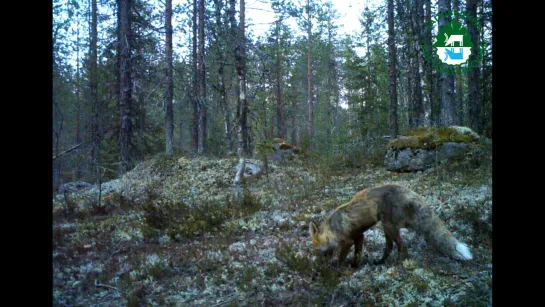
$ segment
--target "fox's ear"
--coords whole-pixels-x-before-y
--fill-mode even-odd
[[[318,231],[318,229],[316,225],[311,221],[309,224],[309,232],[311,236],[315,236]]]

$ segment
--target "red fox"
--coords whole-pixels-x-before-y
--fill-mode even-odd
[[[309,230],[314,248],[329,256],[340,246],[340,253],[338,259],[338,264],[342,263],[346,257],[352,245],[355,245],[355,250],[353,266],[357,266],[363,246],[364,232],[381,220],[386,240],[386,245],[382,258],[374,263],[382,265],[392,251],[394,241],[402,258],[407,257],[407,251],[400,238],[400,228],[409,228],[424,236],[425,240],[439,251],[453,258],[463,260],[472,260],[472,255],[467,245],[458,241],[445,226],[443,222],[439,219],[421,196],[408,188],[395,184],[389,184],[381,186],[368,188],[359,192],[347,203],[340,206],[318,227],[311,221],[309,225]]]

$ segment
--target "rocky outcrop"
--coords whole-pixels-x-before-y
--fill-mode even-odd
[[[466,127],[453,126],[448,128],[440,127],[428,127],[420,128],[408,131],[398,138],[390,141],[386,154],[384,162],[385,167],[389,170],[399,172],[422,171],[431,167],[438,163],[455,160],[463,160],[467,157],[468,152],[475,148],[475,144],[479,137],[476,133]]]

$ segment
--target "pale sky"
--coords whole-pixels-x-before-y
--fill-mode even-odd
[[[340,35],[349,34],[360,34],[362,28],[359,19],[367,3],[371,9],[381,2],[381,0],[331,0],[334,7],[338,12],[340,17],[333,22],[339,26],[337,30]],[[255,38],[265,35],[270,28],[271,24],[275,21],[275,15],[271,7],[270,0],[246,0],[246,5],[247,33],[252,32]],[[297,35],[307,35],[301,32],[294,18],[290,17],[285,21]],[[174,43],[180,42],[186,39],[190,31],[187,31],[185,35],[181,33],[177,33],[174,38]],[[185,49],[174,50],[179,54],[186,54],[190,51]],[[173,5],[182,3],[186,3],[187,0],[173,0]],[[304,0],[292,0],[297,6],[301,2],[307,2]],[[238,0],[236,5],[237,13],[236,17],[238,22],[239,15],[238,14],[239,4]],[[173,19],[174,26],[176,26],[176,21]],[[356,48],[356,51],[362,51]]]
[[[377,2],[372,0],[332,0],[333,5],[339,13],[340,17],[335,23],[340,26],[338,27],[339,34],[352,33],[355,31],[359,33],[361,29],[359,18],[365,7],[366,2]],[[267,32],[271,24],[275,20],[269,0],[247,0],[246,9],[246,18],[253,21],[249,23],[249,28],[254,32],[256,36],[261,35]],[[291,28],[299,33],[299,28],[293,18],[289,18],[288,22]],[[293,1],[297,4],[297,0]]]
[[[365,7],[368,3],[371,9],[381,2],[381,0],[331,0],[335,9],[336,9],[341,17],[333,22],[339,26],[337,30],[340,35],[349,34],[355,34],[359,35],[361,32],[361,26],[359,19]],[[276,20],[270,4],[270,0],[246,0],[246,5],[247,31],[252,33],[255,38],[262,36],[270,29],[271,24]],[[187,55],[189,51],[186,44],[182,42],[187,42],[190,34],[190,29],[186,29],[185,33],[175,30],[173,39],[175,55]],[[106,16],[109,16],[108,20],[103,20],[100,26],[99,33],[99,41],[103,43],[108,41],[106,31],[101,31],[102,28],[116,21],[115,12],[111,12],[109,8],[100,6],[99,5],[100,13]],[[300,30],[294,18],[290,16],[286,21],[296,35],[305,35]],[[149,0],[154,6],[158,13],[164,10],[164,6],[159,0]],[[74,21],[70,28],[71,33],[67,36],[75,41],[75,31],[76,25]],[[173,25],[176,30],[178,22],[176,20],[185,17],[175,15],[173,19]],[[188,0],[173,0],[173,5],[181,4],[186,5]],[[75,52],[69,55],[75,67],[76,56]],[[307,2],[304,0],[292,0],[298,5]],[[186,46],[180,48],[176,48],[180,42]],[[81,22],[82,26],[86,26],[87,21],[83,20]],[[63,12],[63,18],[66,18],[66,12]],[[81,29],[82,35],[87,29]],[[237,0],[237,10],[240,6]],[[355,51],[361,51],[357,47]],[[162,26],[162,24],[158,24],[155,26]],[[237,20],[239,16],[237,11]],[[82,53],[86,51],[82,50]]]

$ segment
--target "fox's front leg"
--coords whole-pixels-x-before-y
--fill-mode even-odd
[[[359,265],[361,258],[362,251],[363,247],[364,236],[362,233],[362,235],[355,238],[354,243],[355,249],[354,254],[354,258],[352,264],[353,267],[355,268],[359,267]]]
[[[390,254],[393,248],[393,242],[389,235],[386,233],[385,232],[386,246],[384,250],[383,255],[380,260],[376,261],[374,261],[374,264],[378,265],[383,264]]]
[[[343,264],[342,263],[345,259],[350,249],[353,244],[354,243],[350,243],[348,244],[342,244],[341,247],[340,253],[339,255],[337,264],[339,265]]]

